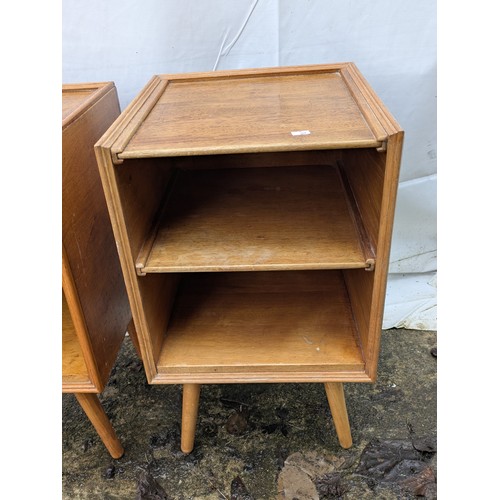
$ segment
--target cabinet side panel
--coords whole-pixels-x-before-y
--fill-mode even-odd
[[[386,153],[378,152],[374,149],[344,151],[341,165],[351,189],[367,234],[374,251],[376,259],[376,269],[379,265],[379,257],[377,251],[385,170]],[[351,304],[360,339],[361,346],[369,376],[373,377],[372,369],[378,358],[378,352],[374,351],[374,342],[372,337],[380,334],[372,328],[373,303],[375,287],[375,273],[355,269],[344,271],[345,282],[350,296]]]
[[[69,125],[63,128],[62,145],[62,238],[84,317],[90,345],[102,380],[107,380],[127,328],[131,315],[119,262],[114,238],[94,152],[93,146],[119,114],[119,105],[114,87]]]
[[[371,305],[373,296],[374,284],[374,272],[369,272],[363,269],[353,269],[351,270],[344,270],[344,278],[350,299],[353,315],[357,329],[362,352],[366,366],[370,365],[372,354],[368,349],[370,342],[370,333],[371,335],[370,325]]]
[[[355,149],[343,151],[342,162],[345,173],[355,198],[358,209],[373,248],[376,252],[377,247],[382,203],[386,160],[386,153],[382,152],[378,152],[374,149]]]
[[[374,273],[374,283],[370,317],[370,331],[367,349],[369,356],[369,362],[367,362],[367,374],[375,380],[376,374],[385,301],[388,270],[397,193],[404,133],[400,131],[389,137],[387,144],[386,163],[380,217],[380,227],[378,236],[377,247],[376,267]]]
[[[379,353],[381,330],[385,298],[390,249],[400,165],[403,133],[399,132],[388,139],[387,152],[379,152],[375,150],[351,151],[344,152],[343,160],[346,172],[366,229],[373,241],[376,263],[374,272],[359,270],[345,270],[344,274],[356,323],[359,333],[366,364],[366,372],[371,380],[375,381]]]
[[[119,195],[120,203],[126,223],[127,236],[132,258],[135,266],[135,262],[144,243],[153,227],[155,218],[161,209],[164,201],[169,181],[173,172],[172,161],[169,157],[159,159],[144,159],[126,160],[121,165],[113,166]]]
[[[138,276],[135,269],[135,264],[141,250],[154,228],[154,222],[161,210],[166,197],[170,179],[174,171],[171,159],[146,159],[128,160],[118,166],[113,166],[119,198],[119,205],[124,223],[124,235],[127,241],[123,243],[124,252],[123,259],[127,275],[130,276],[129,291],[135,325],[141,345],[141,351],[145,353],[145,360],[149,367],[149,376],[154,376],[156,363],[170,315],[170,308],[174,298],[177,282],[177,275],[163,274],[155,276]]]

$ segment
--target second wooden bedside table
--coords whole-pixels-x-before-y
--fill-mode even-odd
[[[111,82],[62,85],[62,94],[62,290],[62,391],[68,393],[73,392],[113,458],[120,458],[124,450],[96,395],[104,390],[128,326],[129,333],[134,340],[135,332],[108,212],[93,148],[94,144],[120,113],[115,86]]]

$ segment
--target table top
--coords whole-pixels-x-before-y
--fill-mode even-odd
[[[392,130],[399,127],[352,63],[316,65],[162,75],[155,75],[125,111],[120,122],[102,143],[111,147],[117,161],[132,158],[309,150],[349,148],[381,147]]]

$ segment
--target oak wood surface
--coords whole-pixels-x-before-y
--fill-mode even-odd
[[[342,150],[309,150],[305,151],[295,151],[252,153],[219,154],[200,156],[184,156],[172,158],[172,165],[177,168],[184,170],[219,169],[282,167],[286,166],[289,167],[317,165],[335,165],[337,160],[342,159]]]
[[[62,239],[66,261],[65,266],[74,284],[74,295],[79,303],[79,311],[72,307],[73,301],[69,303],[73,319],[78,314],[81,318],[74,323],[84,325],[79,338],[89,372],[98,372],[92,379],[96,391],[102,390],[112,367],[131,317],[130,309],[121,272],[114,238],[93,147],[95,143],[120,113],[116,91],[114,84],[106,83],[62,86],[63,110],[62,145]]]
[[[158,356],[169,315],[167,296],[173,296],[176,284],[176,277],[158,275],[154,278],[137,281],[128,277],[131,270],[135,277],[135,268],[128,267],[128,263],[136,260],[154,224],[155,215],[163,199],[172,174],[171,160],[167,158],[131,160],[118,167],[113,164],[109,157],[103,161],[110,161],[108,168],[101,168],[101,174],[105,180],[103,184],[111,208],[110,214],[120,251],[119,255],[132,311],[134,311],[134,322],[138,335],[142,358],[145,362],[146,372],[150,378],[155,372],[155,361]],[[97,154],[100,159],[102,151],[97,147]]]
[[[95,89],[78,89],[76,90],[68,90],[64,91],[64,95],[62,103],[62,116],[63,122],[76,109],[83,105],[85,105],[89,98],[95,91]]]
[[[100,82],[98,83],[89,83],[67,84],[62,84],[62,125],[63,129],[79,118],[79,117],[104,96],[110,92],[113,92],[114,86],[113,82]]]
[[[95,393],[103,391],[131,317],[108,211],[93,147],[94,143],[119,114],[119,106],[114,83],[104,83],[63,85],[62,92],[62,221],[62,280],[63,292],[62,315],[62,390],[74,394],[113,458],[122,457],[124,450]]]
[[[250,382],[279,380],[286,381],[375,381],[383,306],[402,140],[402,130],[353,63],[332,65],[271,68],[154,76],[99,141],[96,150],[105,180],[105,189],[117,240],[122,250],[121,259],[140,340],[147,352],[144,366],[150,383]],[[368,240],[376,259],[375,272],[366,272],[363,268],[342,270],[348,291],[346,302],[352,308],[351,325],[356,334],[357,349],[364,366],[342,370],[339,364],[333,372],[324,367],[279,372],[279,366],[231,373],[230,380],[213,372],[205,372],[202,377],[195,372],[167,373],[161,368],[166,351],[163,333],[170,327],[182,294],[182,283],[170,315],[170,305],[175,292],[177,276],[170,282],[167,273],[137,275],[135,265],[141,249],[148,255],[147,236],[138,239],[137,234],[150,234],[153,219],[136,213],[144,202],[150,215],[155,204],[157,214],[161,188],[155,190],[154,201],[137,198],[137,203],[128,204],[134,188],[124,186],[125,172],[135,178],[134,183],[154,183],[154,164],[163,172],[164,156],[173,156],[171,167],[195,171],[239,167],[281,167],[334,164],[340,158],[346,163],[346,177]],[[303,112],[304,121],[309,120],[308,108],[315,111],[310,123],[325,125],[324,133],[334,132],[326,141],[314,143],[313,132],[308,125],[296,129],[312,131],[309,135],[289,136],[285,141],[279,133],[274,134],[281,117],[288,130],[290,123]],[[321,104],[338,113],[329,117],[315,106]],[[249,130],[258,120],[266,123],[259,131]],[[141,177],[141,160],[132,158],[143,158],[149,165]],[[140,232],[134,229],[135,221],[142,219]],[[212,105],[220,109],[220,114],[209,113]],[[275,216],[268,211],[263,218],[271,220]],[[162,177],[155,186],[167,186]],[[316,157],[317,161],[304,161],[307,156]],[[223,238],[232,237],[232,231],[227,230]],[[154,290],[165,295],[163,303]],[[233,228],[226,217],[227,229]],[[244,177],[246,168],[238,168]],[[159,253],[164,245],[155,245]],[[228,89],[224,96],[218,89]],[[193,203],[193,213],[200,205]],[[129,173],[138,166],[136,175]],[[151,219],[146,232],[146,219]],[[277,275],[286,271],[271,271]],[[227,212],[234,218],[234,210]],[[184,210],[179,199],[179,210]],[[200,187],[199,196],[205,195]],[[264,116],[265,107],[270,111]]]
[[[76,386],[92,386],[82,350],[75,329],[64,293],[62,293],[62,368],[63,390],[66,385],[72,388]]]
[[[232,375],[241,372],[275,371],[278,378],[280,373],[299,371],[362,371],[364,367],[347,294],[341,273],[333,271],[299,271],[295,272],[221,273],[208,273],[185,275],[180,285],[177,300],[165,336],[157,367],[161,374],[199,374],[200,382],[206,374],[217,374],[221,380],[230,381]]]
[[[63,343],[65,339],[64,334],[69,332],[75,335],[69,339],[78,342],[79,346],[79,351],[75,348],[63,350],[62,353],[63,357],[62,362],[66,368],[63,372],[62,387],[63,392],[99,392],[103,390],[104,386],[104,382],[98,369],[89,335],[88,330],[77,289],[71,270],[67,253],[64,244],[62,246],[62,289],[63,301],[62,305],[63,321]],[[88,376],[88,380],[77,380],[80,378],[70,378],[69,368],[73,361],[67,356],[77,355],[76,366],[78,368],[81,354],[85,363]]]
[[[152,247],[144,262],[135,264],[142,273],[162,272],[259,270],[364,268],[368,266],[363,244],[336,168],[328,166],[309,166],[303,167],[232,169],[180,172]]]
[[[404,132],[400,130],[388,138],[387,144],[386,173],[384,177],[380,219],[380,228],[378,233],[377,250],[377,259],[380,259],[380,264],[376,268],[374,274],[374,290],[370,310],[370,334],[366,343],[367,373],[374,381],[376,377],[381,338],[380,332],[382,325],[386,292],[391,244],[397,195],[399,174],[404,136]]]
[[[361,217],[371,246],[375,251],[377,250],[378,234],[381,221],[380,217],[385,173],[386,153],[378,152],[375,149],[343,150],[342,159],[339,163],[339,167],[344,173],[356,201],[356,206]]]
[[[347,88],[344,80],[337,71],[308,75],[270,75],[232,78],[170,81],[150,112],[119,157],[123,159],[145,156],[166,156],[204,154],[227,152],[289,151],[294,150],[335,148],[347,146],[356,147],[377,146],[380,142],[374,135]],[[307,135],[292,135],[301,131],[308,131]]]

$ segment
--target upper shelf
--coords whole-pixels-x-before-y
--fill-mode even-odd
[[[331,166],[306,166],[298,167],[199,170],[180,171],[175,181],[157,224],[144,244],[136,263],[138,274],[169,272],[233,271],[373,268],[374,256],[364,237],[362,222],[356,215],[356,208],[350,200],[338,168]]]
[[[372,147],[381,148],[397,125],[352,63],[345,64],[269,68],[155,76],[130,105],[98,145],[111,149],[115,163],[134,158],[234,153],[246,153]]]

